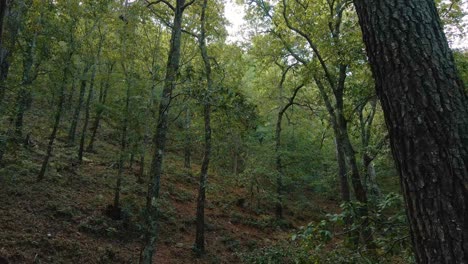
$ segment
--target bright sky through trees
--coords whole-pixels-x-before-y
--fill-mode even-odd
[[[245,11],[244,13],[244,8],[240,5],[236,4],[234,0],[227,0],[225,7],[225,15],[226,17],[229,21],[231,25],[227,27],[227,28],[229,35],[228,40],[229,42],[233,42],[238,41],[242,39],[242,28],[245,23],[244,19]]]

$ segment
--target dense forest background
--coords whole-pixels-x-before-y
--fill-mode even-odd
[[[377,96],[357,17],[351,0],[260,0],[238,1],[246,11],[245,40],[228,41],[227,20],[224,15],[225,0],[130,1],[94,0],[1,0],[0,20],[0,263],[77,263],[285,263],[414,263],[414,259],[398,174],[393,161],[384,116]],[[463,1],[435,1],[449,40],[463,39],[467,29]],[[464,45],[453,50],[459,73],[466,86],[468,79],[468,51]]]

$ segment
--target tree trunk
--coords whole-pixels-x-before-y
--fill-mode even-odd
[[[335,139],[336,151],[338,167],[338,172],[339,180],[340,184],[341,198],[343,202],[350,202],[350,193],[348,180],[346,162],[345,156],[343,148],[343,144],[339,141],[339,137],[337,133],[335,131]]]
[[[53,150],[53,146],[56,138],[60,123],[62,115],[65,98],[65,88],[66,88],[69,71],[71,56],[72,58],[72,52],[69,55],[69,59],[66,63],[68,64],[66,65],[63,72],[63,77],[60,89],[58,103],[52,132],[50,136],[49,135],[49,140],[47,148],[46,155],[43,161],[40,172],[37,178],[37,182],[43,181],[47,167]]]
[[[91,135],[90,141],[86,150],[88,152],[95,152],[94,145],[97,133],[98,130],[100,126],[100,122],[102,118],[104,111],[107,98],[108,92],[110,85],[110,76],[113,70],[114,65],[113,61],[109,66],[107,76],[107,78],[104,85],[101,85],[100,91],[99,102],[100,106],[98,107],[96,111],[96,115],[92,126],[91,129],[92,130]]]
[[[6,86],[5,88],[4,83],[5,82],[7,77],[9,66],[9,64],[7,60],[8,56],[8,52],[6,48],[5,49],[3,34],[5,26],[6,19],[5,18],[8,12],[8,7],[9,9],[8,3],[9,5],[8,0],[0,0],[0,106],[3,102],[3,100],[5,93]]]
[[[8,0],[0,0],[0,48],[3,41],[3,33],[4,29],[5,19],[4,19],[7,13],[8,5]]]
[[[207,49],[206,38],[206,12],[208,0],[203,1],[201,16],[201,30],[199,38],[199,46],[204,63],[205,77],[207,81],[207,85],[206,94],[204,100],[204,115],[205,137],[204,155],[201,168],[198,197],[197,201],[196,224],[196,234],[195,245],[194,247],[196,252],[199,256],[205,253],[205,215],[204,213],[208,172],[211,153],[211,94],[213,91],[213,82],[211,74],[211,64]]]
[[[84,146],[85,142],[86,134],[87,133],[90,114],[90,111],[91,103],[94,91],[94,83],[96,72],[97,64],[95,64],[93,70],[91,78],[90,83],[88,94],[85,107],[85,118],[83,122],[83,126],[80,139],[80,142],[78,154],[78,163],[81,164],[83,159]]]
[[[105,39],[104,40],[104,35],[101,35],[100,38],[98,46],[98,50],[95,59],[94,65],[91,76],[89,90],[85,108],[85,117],[83,125],[82,132],[80,140],[80,144],[78,154],[78,163],[81,164],[82,162],[86,136],[88,128],[90,113],[91,103],[94,92],[94,87],[96,74],[100,63],[100,59],[102,48],[103,43]]]
[[[148,186],[146,209],[146,228],[144,238],[144,246],[141,253],[140,259],[140,263],[145,264],[151,264],[156,245],[157,235],[157,212],[163,161],[168,127],[169,115],[169,109],[172,97],[172,93],[176,86],[176,82],[180,59],[181,45],[181,34],[183,13],[186,7],[185,0],[176,0],[174,18],[168,60],[166,70],[166,74],[159,108],[156,132],[153,139],[154,149],[154,153],[150,173],[151,180]]]
[[[145,155],[146,151],[144,150],[142,150],[142,152],[140,156],[140,166],[137,179],[137,183],[144,183],[144,180],[143,180],[145,172],[145,167],[146,163],[145,160]]]
[[[283,176],[284,178],[283,171],[282,162],[280,150],[281,144],[281,128],[282,118],[285,111],[280,111],[278,114],[275,133],[275,148],[276,160],[275,162],[277,175],[276,178],[277,195],[276,199],[275,212],[277,218],[282,220],[283,216],[282,195],[283,187]]]
[[[88,71],[90,67],[90,65],[85,65],[81,79],[81,83],[78,102],[77,103],[72,119],[68,135],[68,139],[67,140],[69,146],[74,145],[75,142],[76,132],[77,127],[85,95],[87,82],[86,77]]]
[[[17,108],[15,120],[15,141],[18,142],[22,141],[23,137],[23,126],[24,114],[31,104],[31,94],[30,87],[33,81],[33,67],[35,63],[35,57],[34,55],[36,47],[37,37],[38,35],[36,31],[33,36],[33,38],[27,46],[26,55],[23,61],[23,75],[20,89],[18,93]]]
[[[239,174],[239,163],[240,155],[241,141],[240,137],[235,131],[231,131],[232,136],[234,145],[232,151],[233,157],[233,161],[232,169],[233,175],[237,177]]]
[[[360,130],[361,138],[362,160],[364,175],[364,187],[367,193],[372,195],[375,197],[380,197],[380,191],[375,179],[376,177],[375,168],[372,162],[375,157],[377,153],[371,156],[369,147],[371,138],[371,131],[374,117],[375,117],[377,102],[377,98],[375,97],[371,99],[370,104],[371,108],[369,114],[365,119],[364,114],[365,107],[369,101],[365,103],[358,107],[359,115]]]
[[[355,0],[355,4],[372,70],[376,83],[376,90],[381,102],[389,132],[392,151],[400,177],[406,204],[413,245],[416,257],[418,263],[468,263],[468,100],[455,66],[452,54],[443,31],[434,1],[424,0],[393,1],[389,0]]]
[[[76,89],[76,77],[73,77],[71,81],[72,82],[71,87],[71,89],[68,94],[68,98],[66,100],[65,106],[64,106],[68,113],[72,107],[73,99]]]
[[[196,225],[196,229],[195,250],[199,256],[205,254],[205,216],[204,211],[205,205],[206,191],[208,172],[209,163],[211,154],[211,126],[210,121],[211,107],[209,103],[206,103],[204,107],[205,138],[204,156],[203,158],[200,176],[198,197],[197,200]]]
[[[127,144],[128,119],[129,117],[130,93],[131,83],[127,75],[127,80],[126,99],[125,103],[124,116],[122,124],[122,129],[120,151],[118,167],[118,172],[115,190],[114,194],[114,198],[113,211],[118,213],[113,214],[115,219],[120,219],[120,211],[121,213],[120,204],[120,196],[124,166],[125,156],[126,156]]]
[[[191,169],[191,137],[190,133],[191,119],[191,115],[189,106],[187,105],[185,111],[186,109],[185,126],[185,133],[184,152],[184,167],[189,170]]]

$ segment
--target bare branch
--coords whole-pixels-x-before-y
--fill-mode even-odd
[[[168,1],[164,0],[159,0],[152,2],[148,2],[150,1],[146,0],[147,6],[148,7],[161,3],[163,3],[167,6],[173,11],[175,12],[175,10],[174,6],[171,5]]]
[[[183,11],[185,9],[194,3],[196,1],[194,0],[191,1],[185,4],[182,8]]]

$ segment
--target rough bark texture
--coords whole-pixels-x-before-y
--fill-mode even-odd
[[[434,2],[430,0],[410,0],[406,1],[386,0],[355,0],[354,2],[359,18],[365,44],[375,80],[377,93],[381,101],[390,137],[392,152],[400,175],[403,192],[405,197],[415,255],[418,263],[468,263],[468,100],[455,67],[453,57],[446,40]]]
[[[206,40],[206,16],[207,0],[203,1],[201,16],[201,32],[199,38],[199,46],[204,64],[205,77],[207,81],[206,95],[204,99],[204,117],[205,139],[204,153],[200,175],[198,199],[197,200],[196,229],[195,250],[198,255],[201,255],[205,253],[205,215],[204,213],[208,172],[211,153],[211,98],[210,94],[212,93],[213,86],[211,63],[208,54]]]
[[[140,263],[147,264],[151,264],[156,245],[157,235],[157,210],[158,203],[164,153],[166,144],[166,138],[168,127],[169,118],[168,116],[170,104],[172,97],[172,93],[176,86],[177,73],[179,68],[181,45],[181,34],[183,13],[186,7],[185,0],[176,0],[176,5],[174,8],[174,16],[170,47],[163,90],[159,107],[158,118],[156,132],[153,139],[154,149],[154,153],[150,173],[151,179],[148,188],[146,211],[146,228],[144,242],[144,247],[141,253]]]

